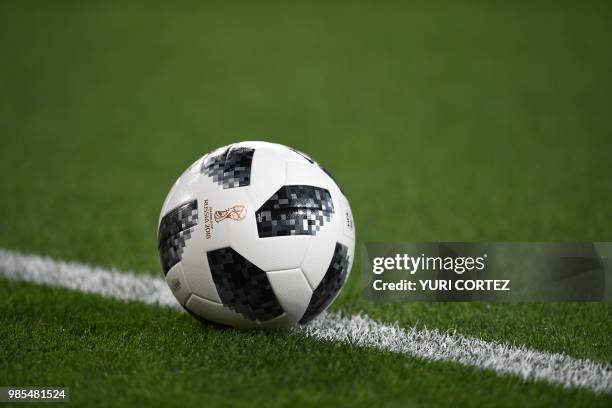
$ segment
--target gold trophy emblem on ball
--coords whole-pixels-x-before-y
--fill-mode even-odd
[[[237,221],[243,220],[246,216],[247,211],[244,205],[236,205],[235,206],[219,211],[215,211],[214,218],[216,222],[220,222],[227,218]]]

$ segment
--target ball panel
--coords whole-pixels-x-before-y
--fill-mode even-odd
[[[286,164],[286,174],[285,185],[309,185],[327,189],[333,196],[335,190],[339,191],[334,181],[324,172],[316,164],[312,164],[305,161],[288,161]]]
[[[219,185],[223,185],[223,174],[225,159],[228,151],[231,145],[227,145],[219,148],[205,155],[202,160],[200,170],[201,174],[211,178],[213,182]]]
[[[297,323],[295,319],[291,317],[284,313],[283,315],[268,321],[260,323],[256,322],[259,325],[256,327],[263,329],[285,329],[289,328],[293,326]]]
[[[245,147],[234,145],[230,145],[219,149],[213,153],[206,156],[202,162],[201,169],[202,174],[211,178],[213,182],[221,186],[225,189],[247,186],[250,184],[251,165],[254,152],[254,148]]]
[[[158,249],[163,272],[166,274],[171,267],[181,261],[183,251],[186,241],[190,239],[195,227],[198,223],[198,217],[197,200],[192,200],[183,204],[172,210],[162,217],[158,230]]]
[[[352,211],[349,204],[347,199],[342,195],[339,200],[341,206],[341,210],[339,210],[339,216],[342,218],[343,230],[344,235],[352,241],[355,242],[355,228],[353,216]]]
[[[299,268],[289,270],[266,272],[271,286],[281,306],[289,318],[293,320],[293,324],[299,320],[305,312],[312,295],[312,291],[308,283],[301,270]]]
[[[167,213],[181,205],[187,202],[197,199],[197,193],[191,187],[186,185],[182,181],[180,177],[173,185],[165,200],[161,210],[158,222],[158,228],[160,224],[162,219]]]
[[[326,169],[316,162],[309,163],[303,160],[301,161],[292,161],[287,163],[287,175],[286,184],[308,184],[320,186],[328,189],[334,195],[336,190],[342,195],[342,191],[336,181]]]
[[[245,147],[236,147],[232,146],[228,153],[224,164],[223,185],[224,189],[247,186],[250,184],[250,177],[252,160],[254,153],[254,149]]]
[[[184,305],[187,300],[191,294],[191,291],[187,282],[184,275],[182,265],[181,263],[176,263],[168,272],[165,278],[167,283],[175,297],[181,305]]]
[[[301,235],[315,235],[322,228],[325,223],[329,223],[334,212],[334,208],[329,191],[323,188],[307,185],[284,185],[256,211],[256,219],[259,238],[266,238],[278,236]]]
[[[302,208],[305,209],[320,210],[326,212],[334,212],[331,196],[327,189],[310,185],[284,185],[277,190],[257,211],[267,210],[271,211]]]
[[[226,225],[229,238],[230,246],[264,271],[290,269],[299,267],[306,253],[310,236],[296,236],[289,239],[285,237],[260,239],[258,235],[254,207],[247,189],[234,189],[232,190],[225,190],[228,194],[228,205],[241,205],[245,207],[244,219],[238,221],[228,220],[218,223]]]
[[[221,302],[214,283],[206,257],[206,252],[201,244],[203,239],[192,239],[186,247],[181,264],[183,273],[192,293],[211,301],[217,302]]]
[[[158,249],[163,272],[165,275],[171,267],[181,261],[186,243],[192,236],[193,229],[189,229],[187,230],[181,231],[172,236],[165,241],[161,243]]]
[[[190,228],[198,224],[198,215],[197,200],[191,200],[177,207],[163,216],[158,229],[158,245],[179,232]]]
[[[342,230],[342,225],[340,217],[335,214],[330,223],[320,230],[311,240],[305,256],[301,264],[301,268],[310,284],[313,289],[317,287],[323,278],[328,268],[330,261],[333,256],[336,243],[340,241],[346,245],[350,244],[350,240],[346,239],[343,240],[344,236]],[[339,201],[334,200],[335,207],[339,207]]]
[[[306,160],[308,163],[315,164],[316,162],[308,155],[298,150],[291,147],[286,147],[290,150],[298,157],[302,160]]]
[[[255,237],[259,241],[251,241],[245,236],[232,240],[233,245],[243,256],[262,269],[266,271],[299,268],[307,252],[311,236],[276,237],[264,239],[259,239],[256,234]]]
[[[254,208],[258,208],[280,188],[285,184],[286,168],[285,164],[289,149],[281,148],[274,144],[260,148],[255,147],[251,168],[251,176],[250,185],[247,190]]]
[[[215,211],[226,208],[226,196],[223,189],[213,183],[211,179],[205,176],[200,176],[198,183],[191,188],[192,192],[198,196],[198,206],[199,224],[193,228],[192,237],[186,244],[182,256],[182,265],[185,276],[193,293],[212,301],[221,302],[218,294],[211,275],[206,256],[208,251],[230,246],[230,235],[228,222],[214,222],[214,215]]]
[[[265,272],[253,264],[232,248],[228,247],[208,252],[207,257],[212,277],[223,305],[241,314],[249,319],[263,322],[279,316],[284,312],[277,299]]]
[[[338,187],[339,190],[342,191],[341,187],[333,176],[326,168],[304,153],[298,150],[297,150],[290,147],[287,147],[298,155],[303,159],[310,163],[315,165],[321,169]]]
[[[299,323],[304,324],[308,322],[318,315],[328,307],[338,294],[344,283],[348,273],[349,268],[348,247],[340,243],[336,243],[333,255],[324,277],[314,291],[307,308]]]
[[[249,320],[237,313],[223,306],[222,304],[205,299],[193,294],[191,294],[184,307],[193,313],[213,322],[234,327],[241,329],[246,329],[255,328],[259,326],[256,321]]]

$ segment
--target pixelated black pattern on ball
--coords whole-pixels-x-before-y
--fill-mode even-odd
[[[225,189],[246,186],[250,185],[250,180],[251,166],[254,152],[253,148],[231,146],[218,154],[209,155],[203,160],[202,165],[201,172],[206,175],[212,178],[214,182],[220,185]]]
[[[333,213],[334,209],[331,197],[329,191],[323,188],[307,185],[285,185],[275,193],[260,207],[258,211],[265,210],[277,210],[303,208],[323,211]]]
[[[167,274],[169,269],[181,260],[186,240],[190,239],[193,227],[198,224],[198,219],[197,200],[193,200],[182,205],[174,209],[163,216],[158,229],[158,250],[164,274]]]
[[[191,238],[192,229],[187,229],[189,230],[182,231],[170,237],[160,245],[158,249],[163,271],[165,276],[171,268],[181,260],[186,241]]]
[[[325,223],[331,221],[330,213],[318,210],[300,209],[289,209],[278,211],[263,211],[257,212],[257,216],[258,233],[260,238],[296,235],[315,235]]]
[[[198,217],[197,200],[193,200],[181,205],[170,211],[165,215],[163,216],[158,229],[158,245],[159,245],[172,236],[179,232],[192,227],[198,224]]]
[[[336,243],[335,249],[329,266],[322,280],[314,291],[306,311],[298,323],[303,324],[307,323],[322,312],[331,303],[342,287],[347,276],[349,263],[348,251],[348,247],[340,243]]]
[[[265,272],[256,266],[230,247],[207,252],[207,256],[212,277],[221,300],[224,305],[249,319],[259,321],[266,321],[279,316],[284,312],[275,295]]]
[[[194,226],[198,224],[197,200],[193,200],[182,205],[172,210],[162,217],[158,231],[158,249],[164,274],[167,274],[169,269],[181,260],[185,243],[191,236]]]
[[[229,148],[224,150],[217,154],[210,154],[206,155],[202,163],[201,173],[208,176],[212,178],[214,182],[220,185],[223,185],[224,165],[227,153]]]
[[[259,238],[294,235],[315,235],[322,228],[324,224],[330,222],[334,209],[329,191],[323,188],[305,185],[288,185],[281,188],[256,211],[256,219]]]

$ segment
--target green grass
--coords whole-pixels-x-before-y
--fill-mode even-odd
[[[155,228],[162,200],[177,176],[196,158],[218,146],[245,139],[273,140],[305,151],[328,168],[344,188],[354,211],[359,241],[609,241],[612,207],[611,134],[612,10],[606,2],[552,3],[423,2],[382,4],[361,2],[207,4],[148,2],[4,2],[0,4],[0,246],[144,273],[160,274],[155,247]],[[69,384],[78,403],[112,394],[123,404],[137,400],[236,403],[272,401],[287,404],[302,402],[383,401],[391,405],[462,401],[472,405],[525,403],[590,405],[610,401],[582,391],[568,391],[444,363],[431,363],[340,345],[325,344],[288,334],[242,333],[203,328],[186,316],[139,305],[100,300],[94,297],[1,281],[1,384]],[[379,320],[421,325],[603,361],[612,362],[612,307],[608,304],[371,304],[360,299],[359,256],[349,284],[333,308],[350,312],[364,311]]]
[[[72,402],[79,404],[149,404],[161,406],[231,405],[235,404],[330,405],[372,406],[384,401],[390,406],[456,404],[473,406],[482,405],[522,406],[528,403],[542,405],[562,405],[570,401],[575,405],[607,407],[612,401],[610,396],[595,396],[588,391],[568,390],[541,383],[523,381],[511,376],[498,377],[492,373],[453,364],[428,362],[337,343],[325,343],[287,332],[242,332],[231,329],[224,330],[203,326],[188,315],[135,303],[126,304],[73,292],[10,282],[0,286],[0,305],[3,315],[0,333],[4,341],[0,353],[0,378],[8,376],[16,384],[41,384],[70,385]]]

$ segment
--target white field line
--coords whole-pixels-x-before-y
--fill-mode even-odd
[[[493,371],[499,374],[516,375],[526,380],[540,380],[566,387],[582,387],[596,392],[612,394],[612,365],[599,363],[586,359],[577,359],[564,354],[537,351],[524,347],[466,337],[455,333],[413,328],[405,329],[398,326],[380,323],[362,314],[348,317],[335,313],[325,313],[307,326],[293,329],[308,336],[327,341],[336,341],[436,361],[449,361]],[[110,298],[154,304],[181,310],[163,279],[137,275],[71,262],[58,261],[49,258],[0,249],[0,277],[71,289]]]

